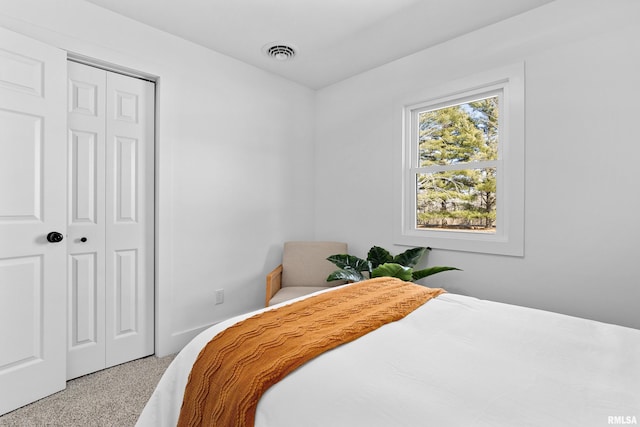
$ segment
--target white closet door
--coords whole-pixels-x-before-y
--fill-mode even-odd
[[[66,146],[65,87],[66,55],[63,51],[0,28],[0,415],[63,389],[65,385],[66,331],[66,237]],[[60,234],[50,236],[51,242],[46,237],[53,231]]]
[[[67,378],[71,379],[106,368],[105,327],[105,149],[106,71],[69,61],[68,66],[68,157],[69,164],[68,183],[68,267],[68,339]]]
[[[68,266],[69,328],[68,379],[152,354],[154,350],[154,120],[154,83],[69,61],[69,186],[68,190],[69,248]]]
[[[107,73],[106,146],[106,361],[107,367],[152,354],[154,350],[154,185],[154,83],[113,73]]]

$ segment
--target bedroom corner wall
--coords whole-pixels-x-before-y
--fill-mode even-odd
[[[640,3],[621,0],[607,2],[558,0],[542,7],[348,79],[318,92],[316,204],[317,208],[316,234],[318,239],[339,239],[349,242],[351,252],[363,256],[374,243],[400,252],[406,248],[393,245],[392,232],[393,145],[399,143],[393,108],[397,99],[413,91],[476,72],[524,60],[526,68],[526,124],[525,257],[513,257],[435,250],[428,254],[427,265],[454,265],[465,271],[443,273],[426,280],[426,284],[473,296],[564,313],[640,329],[640,271],[635,267],[640,257],[640,228],[636,219],[640,201],[635,160],[640,158],[640,144],[635,130],[640,111],[636,95],[640,93],[640,52],[635,41],[640,40]]]
[[[286,239],[312,239],[314,219],[313,178],[313,147],[315,107],[315,92],[266,72],[79,0],[56,2],[44,0],[0,0],[0,25],[9,29],[71,52],[157,76],[157,103],[156,252],[156,353],[161,356],[176,352],[203,328],[237,314],[262,307],[264,299],[264,276],[280,262],[281,243]],[[216,289],[224,289],[224,304],[215,306]]]

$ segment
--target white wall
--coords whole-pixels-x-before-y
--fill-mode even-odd
[[[0,4],[0,25],[66,50],[147,73],[158,77],[157,158],[157,331],[156,350],[159,356],[175,352],[202,328],[236,314],[260,307],[264,300],[264,275],[279,263],[282,240],[312,238],[314,220],[313,187],[313,152],[315,92],[222,55],[132,21],[82,1],[2,0]],[[225,290],[225,304],[214,305],[216,288]]]
[[[640,142],[637,130],[640,107],[637,97],[640,92],[640,51],[636,45],[640,37],[640,1],[596,1],[558,0],[549,5],[359,75],[318,91],[316,159],[316,236],[320,239],[343,239],[349,243],[351,252],[363,256],[374,243],[398,252],[406,249],[392,244],[394,166],[391,161],[394,144],[399,144],[398,123],[394,123],[394,104],[414,89],[424,89],[471,73],[524,60],[526,65],[526,132],[525,257],[513,257],[435,250],[428,255],[428,265],[456,265],[465,271],[443,273],[425,281],[432,286],[442,286],[454,292],[640,328],[640,245],[640,226],[637,219],[640,208],[639,181],[636,162],[640,157]]]

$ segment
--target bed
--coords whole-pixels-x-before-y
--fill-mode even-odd
[[[257,403],[254,416],[256,427],[345,426],[594,426],[637,423],[640,418],[640,330],[444,292],[420,305],[399,320],[390,322],[352,341],[329,350],[306,362],[267,389]],[[202,332],[178,354],[162,378],[138,420],[138,426],[175,426],[178,421],[189,375],[200,352],[214,337],[248,319],[323,294],[327,295],[353,285],[345,285],[227,320]],[[209,398],[216,399],[216,389],[213,383]]]

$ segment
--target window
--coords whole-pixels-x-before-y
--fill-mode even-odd
[[[402,137],[397,163],[401,165],[399,176],[395,241],[399,244],[437,247],[447,249],[521,256],[523,251],[524,179],[524,68],[521,64],[466,78],[423,93],[419,102],[403,102],[401,108]]]

